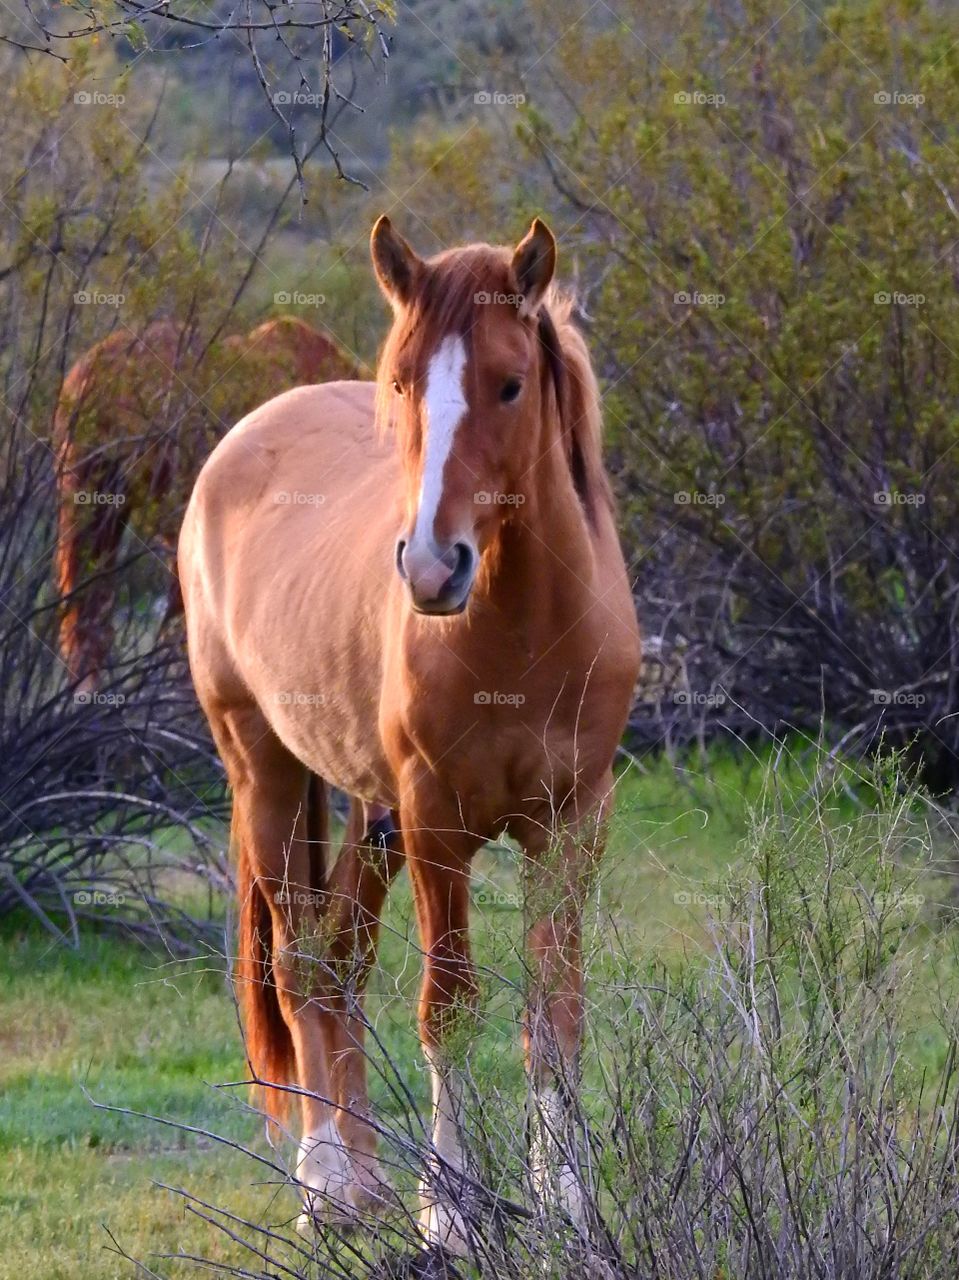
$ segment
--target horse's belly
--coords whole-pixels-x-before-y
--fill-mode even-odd
[[[397,803],[394,780],[381,748],[378,736],[375,707],[370,715],[359,718],[352,708],[327,706],[324,702],[310,701],[311,695],[298,697],[292,693],[289,698],[275,707],[270,716],[272,727],[285,746],[314,772],[335,786],[365,801],[393,806]]]
[[[244,607],[237,603],[233,640],[237,663],[278,738],[308,767],[334,785],[369,802],[395,804],[394,781],[383,751],[379,728],[385,630],[383,601],[391,589],[393,525],[371,509],[357,522],[356,515],[364,506],[361,493],[352,495],[354,510],[349,520],[343,519],[348,501],[330,502],[322,533],[311,532],[305,519],[295,522],[302,526],[274,543],[268,538],[252,553],[263,558],[250,580],[269,584]]]

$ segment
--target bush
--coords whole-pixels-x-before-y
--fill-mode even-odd
[[[642,742],[679,741],[724,726],[738,733],[827,724],[849,749],[914,742],[934,788],[959,784],[959,719],[953,716],[959,650],[955,505],[959,467],[959,310],[956,293],[959,168],[959,44],[952,10],[935,2],[848,0],[829,9],[759,0],[684,0],[660,15],[631,0],[582,21],[575,4],[538,6],[529,46],[550,50],[528,73],[529,58],[483,68],[497,88],[526,92],[526,106],[477,116],[468,151],[496,143],[483,168],[499,214],[481,233],[515,236],[519,207],[541,209],[546,189],[567,269],[579,272],[605,390],[606,418],[641,621],[674,673],[673,687],[639,707],[633,728]],[[403,163],[432,166],[414,194],[440,240],[474,223],[471,187],[444,153],[453,136],[431,147],[419,142]],[[528,150],[519,177],[511,122]]]
[[[249,262],[248,252],[211,225],[198,237],[189,190],[176,179],[148,190],[149,106],[131,101],[124,116],[114,105],[82,100],[103,61],[81,56],[69,71],[50,59],[31,66],[8,49],[0,58],[7,77],[5,139],[0,168],[8,216],[0,233],[0,599],[0,913],[27,905],[57,938],[78,944],[83,919],[137,933],[161,934],[173,946],[194,946],[197,932],[217,937],[222,929],[209,890],[227,887],[228,869],[210,837],[221,833],[226,806],[224,778],[188,681],[182,633],[159,624],[171,582],[169,566],[141,522],[128,531],[118,556],[80,576],[72,595],[89,600],[109,576],[115,649],[97,689],[79,688],[62,662],[57,631],[62,612],[54,575],[58,500],[52,422],[63,376],[75,358],[108,333],[133,336],[155,317],[172,314],[188,324],[198,344],[211,341],[233,314]],[[96,438],[77,436],[132,477],[183,417],[180,401],[153,417],[131,460],[131,441],[109,438],[98,419]],[[177,494],[165,491],[162,501],[175,511]],[[110,387],[118,402],[124,388]],[[87,508],[76,506],[78,524]]]
[[[424,1251],[415,1220],[415,1179],[439,1157],[430,1148],[416,1065],[396,1054],[383,1007],[372,1006],[368,1045],[383,1155],[401,1194],[401,1207],[351,1233],[330,1226],[314,1237],[297,1237],[290,1227],[295,1195],[269,1188],[270,1206],[253,1222],[184,1189],[186,1204],[225,1231],[242,1252],[215,1265],[225,1275],[280,1273],[291,1276],[555,1278],[715,1277],[844,1280],[942,1276],[959,1246],[959,1181],[957,1177],[956,974],[950,939],[933,907],[943,832],[940,814],[891,770],[865,778],[822,755],[812,776],[775,760],[735,862],[723,879],[704,888],[712,927],[704,946],[646,957],[632,932],[643,927],[634,902],[616,917],[596,916],[588,932],[590,1018],[579,1083],[569,1080],[574,1112],[568,1130],[557,1135],[578,1170],[588,1205],[588,1224],[580,1229],[533,1193],[526,1134],[537,1103],[520,1085],[506,1038],[519,1039],[517,999],[525,983],[513,956],[483,947],[486,1025],[461,1061],[467,1083],[464,1122],[473,1163],[468,1175],[440,1174],[448,1194],[460,1197],[476,1229],[475,1252],[465,1263]],[[267,1159],[273,1183],[296,1183],[279,1149]],[[263,1157],[252,1150],[257,1175],[263,1177]]]

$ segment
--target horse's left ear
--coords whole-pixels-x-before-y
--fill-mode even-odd
[[[527,234],[517,247],[512,258],[512,273],[516,291],[521,297],[519,311],[522,316],[532,315],[538,308],[552,280],[555,271],[557,251],[555,237],[547,225],[541,219],[535,218]]]
[[[382,291],[394,307],[407,304],[413,293],[415,276],[421,264],[420,260],[406,241],[397,233],[386,215],[381,215],[374,226],[371,237],[371,254],[375,271]]]

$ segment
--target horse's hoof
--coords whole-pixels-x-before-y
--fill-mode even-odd
[[[385,1181],[380,1181],[376,1185],[360,1184],[355,1188],[352,1197],[357,1215],[361,1217],[381,1217],[392,1212],[403,1210],[403,1205],[396,1191],[391,1184]]]
[[[419,1218],[420,1229],[427,1246],[426,1253],[435,1251],[446,1256],[469,1257],[475,1236],[468,1214],[461,1207],[425,1189],[421,1189],[421,1208]]]
[[[355,1183],[348,1187],[339,1187],[335,1197],[315,1192],[306,1196],[296,1224],[297,1232],[308,1235],[326,1228],[335,1228],[342,1231],[355,1229],[402,1207],[401,1202],[393,1187],[385,1181],[380,1181],[375,1186],[368,1183]]]
[[[300,1145],[296,1176],[303,1197],[304,1207],[297,1224],[299,1230],[307,1231],[326,1226],[347,1227],[382,1213],[398,1204],[392,1188],[380,1172],[375,1156],[368,1153],[356,1153],[346,1148],[333,1122],[327,1122],[316,1131],[305,1136]]]
[[[326,1229],[334,1229],[340,1232],[348,1232],[361,1225],[361,1217],[349,1207],[329,1204],[315,1204],[305,1204],[296,1221],[296,1231],[301,1235],[310,1237]]]
[[[383,1259],[370,1274],[370,1280],[463,1280],[463,1274],[456,1266],[449,1254],[438,1248],[432,1247],[415,1253],[395,1254]]]
[[[416,1256],[411,1263],[410,1277],[419,1280],[462,1280],[462,1273],[457,1267],[451,1255],[441,1247],[432,1246]]]

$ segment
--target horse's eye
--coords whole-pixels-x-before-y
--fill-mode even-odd
[[[511,378],[506,381],[501,391],[500,398],[502,402],[507,403],[515,401],[520,395],[522,388],[522,383],[520,379],[516,378]]]
[[[394,378],[392,381],[392,388],[398,395],[403,396],[404,392],[402,385],[398,379]]]

